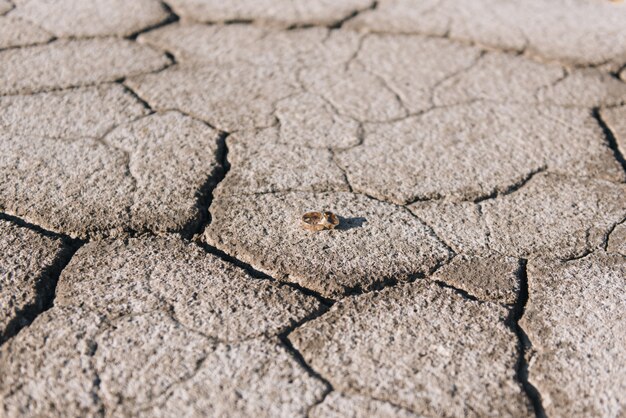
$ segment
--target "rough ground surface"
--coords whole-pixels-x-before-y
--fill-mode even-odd
[[[37,312],[42,310],[46,301],[54,291],[54,279],[51,275],[55,265],[62,262],[65,247],[61,239],[43,235],[33,230],[23,227],[2,219],[0,225],[0,343],[8,338]]]
[[[290,340],[310,364],[330,381],[333,387],[341,391],[359,393],[396,404],[421,414],[434,416],[449,415],[462,416],[469,411],[479,416],[525,414],[528,407],[528,400],[515,380],[516,340],[512,331],[504,324],[508,309],[488,302],[469,301],[451,289],[442,288],[434,283],[419,282],[413,283],[339,302],[325,315],[302,326],[290,335]]]
[[[626,415],[626,87],[626,2],[603,0],[425,0],[232,0],[0,0],[0,417],[233,416],[284,417],[621,417]],[[300,228],[300,216],[310,210],[332,210],[342,221],[335,230],[312,233]]]
[[[529,374],[531,381],[544,396],[544,406],[548,415],[583,416],[620,416],[624,413],[623,394],[626,390],[626,380],[622,368],[626,361],[622,343],[626,337],[626,324],[622,319],[626,317],[626,297],[623,291],[626,281],[626,261],[623,256],[598,253],[576,260],[555,263],[538,260],[531,263],[528,270],[529,300],[522,324],[530,339],[535,342],[531,355]],[[579,375],[587,376],[584,382],[571,378]]]

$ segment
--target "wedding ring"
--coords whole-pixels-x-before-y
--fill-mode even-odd
[[[337,216],[331,212],[327,211],[318,212],[314,211],[305,213],[302,217],[301,222],[303,228],[310,231],[319,231],[327,229],[333,229],[339,224],[339,220]]]

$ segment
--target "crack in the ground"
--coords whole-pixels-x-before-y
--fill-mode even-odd
[[[347,72],[350,68],[350,65],[357,60],[359,55],[361,52],[365,42],[368,37],[368,33],[363,35],[359,36],[357,46],[355,49],[344,63],[343,66],[343,70]],[[329,31],[327,38],[323,42],[323,44],[326,48],[326,43],[331,36],[331,32]],[[359,59],[360,64],[364,66],[363,64]],[[302,82],[299,83],[302,85]]]
[[[139,188],[139,180],[137,175],[133,172],[132,167],[133,152],[112,144],[107,141],[107,136],[114,131],[120,126],[133,123],[144,118],[148,117],[152,114],[151,113],[141,116],[125,123],[124,124],[116,125],[111,128],[100,137],[95,139],[99,143],[107,147],[118,151],[124,155],[124,175],[129,178],[131,182],[131,193],[132,198],[131,202],[128,206],[124,207],[128,217],[128,226],[127,232],[138,232],[133,230],[132,222],[133,214],[133,208],[137,199],[137,195]]]
[[[125,92],[131,96],[143,106],[149,113],[147,114],[151,114],[155,113],[155,111],[152,107],[146,100],[139,96],[137,92],[126,84],[125,83],[125,78],[122,79],[117,81],[116,83],[122,86]]]
[[[175,13],[169,4],[164,1],[159,1],[160,5],[167,14],[167,15],[162,21],[144,28],[133,33],[125,37],[130,40],[137,40],[138,36],[151,31],[159,29],[177,22],[180,20],[179,16]]]
[[[366,7],[360,9],[356,9],[346,16],[327,26],[329,29],[334,30],[341,29],[345,23],[349,21],[354,19],[361,14],[368,11],[375,10],[378,6],[378,1],[374,0]]]
[[[569,68],[561,66],[562,73],[559,77],[552,81],[536,88],[532,95],[535,101],[539,103],[541,102],[540,96],[541,92],[548,88],[553,88],[560,84],[570,77],[573,74]]]
[[[615,134],[613,132],[608,125],[601,116],[599,107],[592,108],[592,115],[602,130],[603,131],[608,148],[610,148],[616,160],[620,165],[626,173],[626,160],[622,152],[619,148]]]
[[[43,269],[35,280],[36,300],[22,309],[16,312],[15,316],[7,325],[3,333],[0,332],[0,345],[17,335],[21,330],[29,326],[38,316],[52,307],[54,301],[56,288],[60,275],[80,247],[85,244],[85,241],[74,239],[68,236],[49,231],[11,215],[0,213],[0,219],[8,221],[20,227],[32,230],[38,234],[60,240],[62,244],[62,248],[56,255],[50,265]]]
[[[341,172],[343,177],[343,179],[348,188],[349,193],[354,193],[354,191],[348,176],[347,171],[344,166],[340,164],[337,158],[336,149],[335,149],[331,147],[326,148],[331,155],[331,160],[335,165]]]
[[[445,82],[473,69],[475,67],[482,61],[487,53],[487,50],[481,48],[475,59],[468,65],[462,68],[447,75],[436,82],[430,87],[431,92],[429,100],[430,109],[434,109],[441,106],[436,105],[436,99],[437,93],[439,89]]]
[[[454,203],[470,202],[480,205],[484,201],[496,199],[513,193],[524,187],[536,175],[544,172],[548,172],[548,165],[543,165],[530,171],[518,180],[503,187],[495,186],[492,192],[473,198],[466,198],[453,200]],[[409,200],[404,203],[403,206],[408,206],[420,202],[442,202],[451,196],[441,194],[437,194],[432,196],[419,196]],[[385,201],[385,199],[380,199]]]
[[[402,206],[396,205],[398,208],[402,208],[405,212],[417,220],[426,227],[431,235],[446,247],[446,249],[451,255],[448,260],[449,261],[453,259],[457,254],[457,250],[455,250],[453,246],[447,243],[443,238],[439,236],[433,227],[408,208],[406,206]]]
[[[276,279],[267,274],[256,269],[249,264],[232,256],[217,248],[208,244],[200,239],[202,237],[196,236],[191,241],[204,250],[204,251],[217,257],[223,261],[236,266],[242,269],[250,276],[255,279],[271,281],[294,289],[306,295],[314,298],[322,305],[329,308],[337,301],[323,296],[317,292],[304,287],[296,283]]]
[[[344,291],[342,298],[360,296],[368,293],[377,292],[390,288],[392,288],[400,284],[409,283],[425,276],[423,273],[414,273],[412,274],[407,274],[401,277],[390,276],[381,278],[372,283],[368,284],[367,288],[363,288],[363,286],[359,284],[349,287],[345,286],[343,287]]]
[[[10,46],[5,46],[7,47],[0,48],[0,53],[11,50],[26,49],[32,47],[37,47],[50,44],[55,42],[56,41],[60,39],[55,36],[51,35],[50,39],[40,42],[29,43]]]
[[[198,217],[192,219],[182,228],[181,235],[186,238],[191,238],[202,233],[206,227],[211,221],[211,215],[209,210],[214,198],[214,193],[218,185],[224,180],[230,169],[230,164],[228,160],[228,149],[227,140],[229,132],[219,131],[218,138],[217,159],[218,163],[215,169],[209,174],[207,179],[203,185],[196,191],[196,206],[198,210]]]
[[[505,322],[515,333],[518,339],[518,358],[515,371],[517,379],[532,405],[534,411],[537,418],[545,418],[546,414],[542,402],[542,398],[536,387],[529,382],[528,363],[526,356],[529,349],[532,345],[527,335],[519,323],[524,314],[529,296],[527,269],[528,259],[520,259],[519,282],[520,289],[516,303],[510,311],[509,315]]]
[[[451,285],[442,280],[438,279],[439,280],[430,280],[434,283],[440,287],[452,290],[454,292],[466,300],[482,303],[489,302],[482,300],[468,292],[467,291]]]
[[[491,193],[477,198],[473,200],[473,203],[480,204],[485,201],[499,198],[514,193],[522,188],[533,179],[534,176],[541,173],[545,172],[549,169],[545,164],[531,171],[519,180],[505,187],[504,189],[500,190],[497,188]]]
[[[600,248],[604,249],[606,251],[608,250],[609,240],[610,242],[610,237],[614,230],[619,226],[625,223],[626,223],[626,217],[612,225],[609,230],[608,229],[605,235],[604,234],[603,242],[600,246]]]
[[[139,77],[153,74],[157,74],[177,64],[173,55],[166,52],[163,52],[169,62],[165,64],[160,68],[156,70],[143,72],[139,72],[128,74],[123,77],[118,78],[104,79],[99,81],[89,82],[83,82],[76,84],[62,86],[46,87],[32,89],[28,89],[7,93],[0,93],[0,98],[6,97],[23,96],[30,96],[47,93],[61,92],[92,87],[97,87],[108,84],[115,83],[122,83],[129,78]],[[135,93],[136,98],[140,99],[141,102],[145,102],[150,107],[148,103]],[[125,83],[124,87],[128,87]]]
[[[307,408],[306,415],[308,417],[312,409],[323,402],[330,393],[334,391],[332,384],[318,372],[311,367],[306,361],[304,357],[293,345],[289,339],[289,335],[294,331],[305,324],[318,318],[325,314],[330,308],[322,305],[317,311],[313,312],[305,318],[290,327],[277,336],[283,347],[290,355],[309,375],[322,383],[326,388],[318,400]]]

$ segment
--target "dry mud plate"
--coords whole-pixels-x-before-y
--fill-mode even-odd
[[[626,2],[603,0],[164,0],[0,0],[0,417],[384,417],[626,417]]]

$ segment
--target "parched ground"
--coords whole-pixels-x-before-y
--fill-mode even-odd
[[[625,417],[626,409],[626,3],[601,0],[77,0],[0,0],[0,417],[54,417],[298,417]],[[342,221],[336,230],[311,233],[300,228],[300,216],[309,210],[332,210]]]

